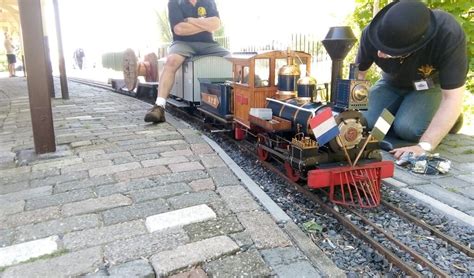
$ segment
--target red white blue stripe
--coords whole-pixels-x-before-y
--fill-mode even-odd
[[[314,116],[310,121],[310,126],[313,131],[315,137],[320,146],[325,144],[334,138],[339,135],[340,131],[338,127],[334,117],[332,113],[332,108],[327,107]]]

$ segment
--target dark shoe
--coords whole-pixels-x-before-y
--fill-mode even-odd
[[[463,113],[461,113],[457,120],[449,132],[449,134],[454,134],[458,133],[461,128],[462,128],[463,124]]]
[[[159,123],[164,122],[166,121],[165,116],[165,112],[163,107],[155,104],[147,113],[144,118],[144,121],[147,122]]]

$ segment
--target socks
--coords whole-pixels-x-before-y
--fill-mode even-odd
[[[159,106],[162,106],[164,108],[166,104],[166,99],[161,97],[157,97],[155,104]]]

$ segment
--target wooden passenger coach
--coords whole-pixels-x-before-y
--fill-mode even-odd
[[[239,53],[233,53],[225,57],[233,63],[234,121],[246,128],[250,128],[249,116],[250,108],[264,108],[266,104],[266,98],[274,98],[277,92],[278,78],[278,71],[282,66],[287,65],[289,58],[294,64],[299,65],[302,73],[310,72],[311,68],[311,55],[307,53],[298,51],[267,51],[263,52]]]

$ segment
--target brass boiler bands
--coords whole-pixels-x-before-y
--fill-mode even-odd
[[[277,98],[283,100],[292,98],[296,97],[297,91],[297,82],[300,77],[301,73],[299,67],[296,65],[289,64],[284,66],[280,68],[278,75],[278,84]]]

